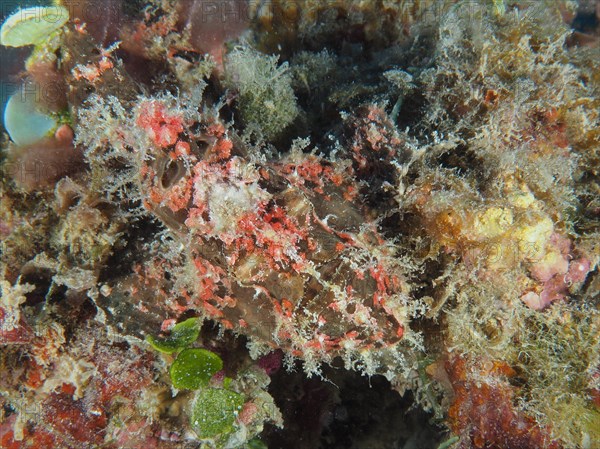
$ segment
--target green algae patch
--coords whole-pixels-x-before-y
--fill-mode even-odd
[[[196,341],[200,332],[200,326],[197,318],[190,318],[174,326],[169,336],[162,338],[158,338],[151,336],[147,336],[146,341],[156,350],[161,352],[170,354],[178,351],[186,347]]]
[[[267,445],[259,439],[258,438],[254,438],[248,442],[248,448],[251,449],[268,449]]]
[[[69,14],[66,8],[59,6],[51,6],[47,7],[34,7],[22,9],[11,15],[4,23],[0,29],[0,44],[13,47],[21,47],[31,45],[38,45],[42,43],[53,33],[63,27],[69,19]]]
[[[200,438],[215,438],[221,436],[225,436],[234,430],[234,424],[236,416],[241,410],[244,403],[244,398],[241,394],[225,389],[214,389],[213,388],[200,390],[193,406],[191,418],[191,425]]]
[[[223,368],[223,363],[220,357],[216,354],[208,350],[195,348],[190,348],[182,351],[172,365],[170,369],[171,380],[174,387],[180,389],[197,389],[208,384],[213,375]]]

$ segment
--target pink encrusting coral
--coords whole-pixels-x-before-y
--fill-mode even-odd
[[[541,290],[539,294],[532,291],[523,295],[522,299],[531,309],[541,310],[548,306],[554,301],[566,298],[572,285],[583,283],[590,271],[591,263],[587,257],[576,257],[573,253],[571,241],[555,232],[550,238],[546,255],[540,260],[533,263],[531,269],[531,276],[541,284]]]

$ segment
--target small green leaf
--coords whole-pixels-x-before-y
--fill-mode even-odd
[[[196,341],[199,335],[200,329],[198,318],[190,318],[174,326],[169,336],[162,338],[156,338],[152,336],[147,336],[146,341],[156,350],[166,353],[173,353],[182,349]]]
[[[170,369],[170,375],[173,386],[179,389],[197,389],[203,385],[207,385],[213,375],[223,368],[223,363],[220,357],[216,354],[210,351],[203,349],[192,348],[186,349],[181,352],[173,363]]]
[[[233,426],[236,416],[241,410],[244,403],[244,397],[240,394],[229,390],[221,389],[208,388],[199,391],[194,404],[191,417],[191,425],[200,438],[214,438],[220,436],[224,436],[230,433],[234,430]]]

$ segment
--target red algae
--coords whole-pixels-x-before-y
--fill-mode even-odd
[[[560,443],[551,439],[548,429],[541,428],[532,418],[517,410],[514,403],[517,390],[509,384],[509,379],[517,374],[503,362],[479,362],[476,367],[460,357],[451,357],[446,363],[446,368],[453,390],[454,400],[448,411],[449,423],[455,434],[463,435],[458,447],[492,448],[503,449],[530,447],[554,449],[563,447]]]
[[[178,26],[182,31],[190,33],[190,44],[197,52],[210,54],[217,62],[222,63],[224,49],[224,43],[238,37],[249,27],[251,18],[249,2],[242,0],[230,0],[212,3],[195,0],[185,1],[177,4]]]
[[[58,180],[81,169],[84,165],[82,149],[77,147],[73,144],[73,133],[68,128],[60,127],[55,136],[45,138],[33,144],[23,147],[11,147],[6,168],[17,185],[27,191],[31,191],[48,186],[54,185]]]

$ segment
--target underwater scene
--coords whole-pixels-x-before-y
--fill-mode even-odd
[[[0,0],[0,449],[52,449],[600,449],[600,0]]]

